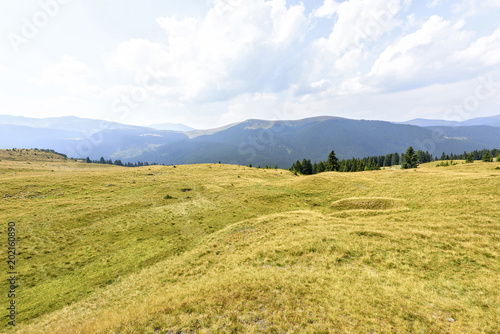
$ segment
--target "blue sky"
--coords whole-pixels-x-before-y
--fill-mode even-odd
[[[251,118],[270,119],[296,119],[320,115],[329,115],[360,119],[375,119],[401,121],[417,118],[433,118],[459,120],[500,114],[500,0],[349,0],[345,1],[323,0],[303,1],[267,0],[172,0],[168,1],[150,0],[49,0],[31,1],[4,0],[0,4],[0,114],[40,117],[72,115],[142,125],[167,122],[182,123],[199,128],[214,127]]]

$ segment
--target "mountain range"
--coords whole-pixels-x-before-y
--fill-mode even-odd
[[[414,120],[403,123],[394,123],[383,121],[355,120],[337,117],[325,116],[292,121],[249,120],[215,129],[196,130],[180,125],[175,126],[186,131],[164,130],[82,118],[72,116],[40,119],[0,115],[0,148],[49,148],[72,157],[96,160],[101,157],[126,162],[144,161],[165,164],[211,163],[218,162],[247,165],[275,165],[288,169],[295,161],[305,158],[315,161],[326,160],[328,153],[334,149],[338,158],[358,158],[404,151],[410,146],[439,156],[442,152],[451,153],[500,147],[500,116],[474,119],[463,122],[451,123],[439,120]]]
[[[483,117],[479,118],[475,118],[463,121],[450,121],[430,119],[415,119],[405,122],[398,123],[401,124],[414,125],[422,127],[448,126],[458,127],[471,126],[479,126],[483,125],[488,126],[500,127],[500,115],[495,115],[497,116]]]

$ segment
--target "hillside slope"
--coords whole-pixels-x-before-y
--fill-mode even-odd
[[[18,232],[19,291],[17,302],[20,306],[15,333],[38,333],[235,332],[450,332],[499,332],[500,236],[500,163],[472,163],[438,168],[433,164],[424,165],[415,170],[386,170],[356,173],[324,173],[313,176],[295,176],[285,170],[267,170],[216,164],[130,168],[79,163],[67,160],[34,161],[27,158],[23,161],[0,160],[0,221],[15,221]],[[7,303],[5,294],[1,300],[2,306]],[[3,228],[0,237],[6,239]]]
[[[430,129],[379,121],[354,120],[331,117],[319,117],[295,121],[276,121],[248,120],[216,133],[161,146],[155,150],[146,152],[137,158],[142,161],[155,161],[168,164],[212,163],[220,161],[227,163],[246,165],[277,165],[288,169],[295,161],[306,158],[315,161],[324,161],[333,148],[340,159],[360,158],[368,156],[383,155],[396,152],[402,153],[410,146],[424,150],[431,150],[433,155],[440,155],[442,151],[458,153],[486,148],[492,149],[499,145],[500,128],[486,127],[491,130],[486,131],[481,127],[469,127],[470,138],[459,138],[447,137]]]

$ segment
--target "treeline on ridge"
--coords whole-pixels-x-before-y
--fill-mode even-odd
[[[122,161],[118,159],[114,161],[111,159],[106,160],[103,156],[98,160],[91,160],[88,156],[85,160],[86,163],[104,164],[121,166],[126,167],[137,167],[158,165],[157,163],[153,163],[143,162],[139,161],[134,163],[130,162],[123,163]]]
[[[348,172],[354,172],[375,170],[379,170],[383,167],[387,167],[404,164],[406,154],[392,153],[385,155],[360,158],[345,159],[338,161],[333,150],[328,157],[326,162],[321,161],[312,163],[310,159],[303,159],[301,163],[298,159],[288,170],[305,175],[312,175],[327,171]],[[500,157],[500,149],[494,149],[490,150],[484,149],[479,151],[475,150],[468,153],[464,151],[462,154],[447,154],[443,152],[440,158],[434,156],[427,151],[417,150],[414,154],[418,164],[441,160],[481,160],[485,161],[485,157]]]

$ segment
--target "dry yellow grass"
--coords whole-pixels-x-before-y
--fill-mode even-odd
[[[387,170],[357,173],[325,173],[313,176],[293,176],[290,172],[221,165],[156,166],[132,169],[61,161],[6,161],[0,157],[0,221],[16,220],[20,235],[19,323],[15,330],[20,333],[78,333],[283,332],[492,333],[500,332],[500,218],[499,163],[477,163],[435,168],[435,164],[426,164],[415,170]]]

